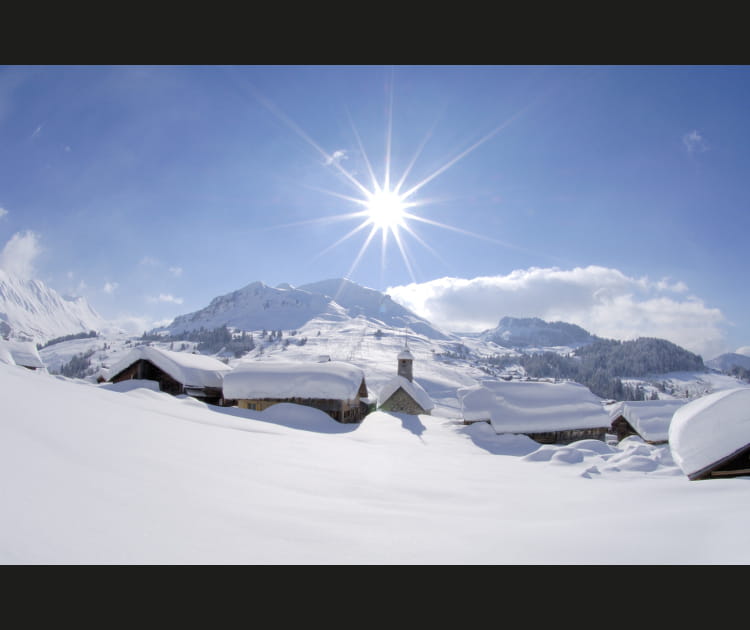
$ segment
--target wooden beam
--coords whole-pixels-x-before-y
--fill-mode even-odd
[[[750,469],[738,469],[734,470],[719,470],[710,472],[711,476],[731,476],[746,475],[750,475]]]

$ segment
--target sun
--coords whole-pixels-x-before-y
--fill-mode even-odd
[[[366,168],[357,175],[355,170],[347,170],[342,163],[349,157],[350,149],[339,149],[330,153],[324,149],[306,132],[267,99],[261,95],[256,95],[259,101],[322,156],[324,166],[334,168],[355,191],[355,196],[329,190],[315,189],[353,204],[360,209],[342,214],[326,216],[283,225],[287,227],[319,222],[330,223],[340,220],[357,219],[359,224],[314,257],[321,257],[359,233],[367,234],[348,271],[343,277],[349,278],[362,259],[367,249],[377,236],[381,236],[381,272],[385,269],[386,248],[390,239],[394,242],[413,281],[417,282],[405,239],[406,234],[441,260],[440,254],[419,236],[413,226],[414,222],[430,225],[507,247],[516,247],[509,243],[430,219],[413,213],[412,209],[432,202],[415,198],[417,192],[499,133],[527,108],[521,110],[445,162],[438,168],[403,192],[406,180],[432,133],[428,134],[419,146],[411,160],[397,181],[391,179],[392,132],[392,86],[391,99],[387,109],[388,113],[385,157],[383,169],[378,178],[368,157],[358,132],[350,116],[350,121],[360,154]],[[369,174],[370,186],[366,184]]]
[[[381,190],[370,194],[368,199],[365,202],[365,214],[368,220],[374,227],[384,231],[396,232],[398,228],[405,227],[406,211],[407,205],[404,201],[403,197],[392,191],[385,190]]]

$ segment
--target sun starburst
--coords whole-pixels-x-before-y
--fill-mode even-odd
[[[347,153],[339,149],[330,153],[325,150],[302,129],[268,100],[256,94],[259,100],[275,115],[283,121],[322,156],[324,167],[335,169],[356,192],[357,196],[346,195],[339,192],[317,189],[322,192],[340,198],[358,206],[360,210],[286,225],[360,219],[360,223],[339,239],[322,250],[315,258],[322,256],[346,241],[369,228],[367,235],[344,278],[352,275],[370,245],[380,232],[381,239],[381,272],[385,265],[385,254],[389,237],[393,238],[412,280],[416,282],[413,266],[404,241],[403,233],[407,234],[438,258],[439,254],[424,241],[409,223],[415,221],[449,230],[465,235],[514,248],[511,244],[502,241],[430,219],[413,213],[409,209],[427,203],[415,200],[416,193],[429,183],[497,134],[519,115],[521,111],[501,124],[446,162],[437,169],[403,192],[402,188],[431,134],[429,132],[395,185],[391,185],[392,106],[392,88],[388,111],[384,173],[382,181],[378,180],[353,121],[349,119],[361,155],[370,178],[369,187],[342,165],[342,157]]]
[[[368,219],[373,225],[383,231],[389,230],[394,233],[400,227],[405,226],[406,206],[403,198],[399,195],[389,190],[382,190],[376,192],[370,196],[366,203],[366,211]]]

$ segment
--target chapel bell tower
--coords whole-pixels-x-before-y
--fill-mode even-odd
[[[404,348],[398,355],[398,375],[403,377],[412,383],[413,379],[413,356],[406,345]]]

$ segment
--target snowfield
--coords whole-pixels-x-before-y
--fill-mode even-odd
[[[374,412],[358,425],[340,425],[318,410],[283,403],[262,412],[209,406],[189,398],[175,398],[138,383],[98,385],[0,363],[0,489],[0,562],[7,564],[593,564],[744,564],[750,561],[746,524],[750,516],[749,477],[692,482],[676,466],[668,446],[650,446],[632,437],[615,446],[587,439],[567,446],[542,446],[520,435],[496,435],[487,423],[464,426],[445,409],[433,416],[414,416]]]

